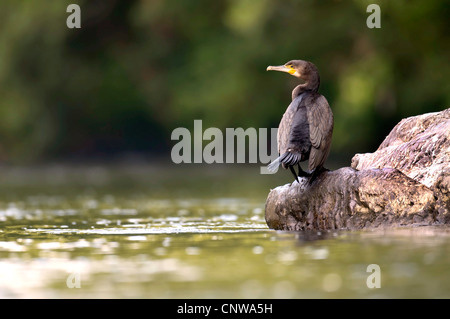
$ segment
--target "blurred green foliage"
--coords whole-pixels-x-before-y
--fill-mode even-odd
[[[373,151],[395,124],[404,117],[447,108],[450,103],[450,6],[448,0],[424,1],[373,1],[195,0],[85,1],[3,0],[0,5],[0,161],[12,163],[74,158],[109,157],[130,152],[146,154],[166,154],[174,142],[170,141],[170,131],[179,126],[192,128],[194,119],[203,119],[203,127],[276,127],[290,100],[290,92],[296,84],[295,78],[279,73],[266,73],[266,65],[283,64],[292,58],[314,61],[321,73],[321,93],[327,97],[335,115],[335,133],[333,138],[332,155],[348,158],[354,153]],[[81,6],[82,29],[68,29],[66,6],[76,2]],[[368,29],[366,8],[369,3],[378,3],[381,8],[381,29]]]

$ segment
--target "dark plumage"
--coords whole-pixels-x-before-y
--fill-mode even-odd
[[[278,151],[280,156],[268,166],[269,170],[274,171],[281,164],[285,169],[290,168],[298,183],[298,176],[310,176],[310,184],[321,171],[328,156],[331,144],[333,125],[333,115],[326,98],[317,92],[320,84],[320,79],[318,71],[315,65],[310,62],[299,60],[293,60],[281,66],[269,66],[266,70],[272,70],[286,72],[305,81],[304,83],[297,86],[292,92],[292,101],[285,112],[279,125],[278,132]],[[299,163],[309,159],[309,173],[304,172],[301,168]],[[299,173],[295,172],[294,165],[298,165]]]

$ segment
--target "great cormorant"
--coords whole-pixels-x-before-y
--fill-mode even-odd
[[[293,89],[292,94],[292,101],[285,112],[279,125],[277,139],[279,157],[267,166],[270,171],[275,171],[280,164],[286,169],[289,168],[298,182],[298,177],[310,177],[309,182],[311,183],[320,173],[329,154],[332,137],[333,125],[333,114],[325,97],[318,93],[318,89],[320,84],[320,79],[317,67],[311,62],[300,60],[292,60],[281,66],[271,66],[267,67],[267,71],[272,70],[286,72],[305,81]],[[309,159],[309,174],[303,171],[299,163]],[[294,166],[297,165],[299,170],[298,175],[295,171]]]

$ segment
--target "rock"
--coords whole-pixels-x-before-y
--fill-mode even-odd
[[[441,112],[431,113],[408,118],[403,120],[397,125],[393,129],[380,146],[376,152],[364,154],[356,154],[352,160],[352,167],[359,170],[388,167],[396,168],[409,177],[425,185],[431,189],[438,200],[436,209],[441,212],[441,219],[450,211],[450,108]]]
[[[406,175],[419,182],[429,187],[434,187],[434,185],[443,173],[448,175],[450,168],[450,109],[440,112],[430,113],[405,119],[396,125],[380,146],[376,152],[364,154],[357,154],[353,157],[351,166],[358,170],[362,170],[370,168],[380,168],[389,167],[396,168]]]
[[[404,119],[388,135],[376,152],[368,154],[356,154],[352,160],[352,166],[322,173],[318,179],[309,186],[306,179],[301,179],[300,184],[296,182],[275,188],[269,193],[266,203],[266,222],[270,228],[286,230],[325,229],[354,229],[411,225],[450,224],[450,108],[441,112],[431,113]]]

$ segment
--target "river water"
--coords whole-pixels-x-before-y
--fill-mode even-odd
[[[264,203],[270,188],[289,182],[291,177],[287,171],[273,175],[259,175],[259,167],[191,166],[129,165],[49,166],[29,168],[2,168],[0,186],[0,298],[450,298],[450,227],[423,227],[368,231],[281,232],[268,229],[264,219]]]

